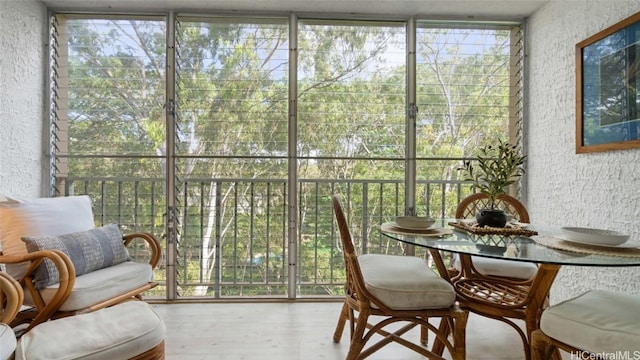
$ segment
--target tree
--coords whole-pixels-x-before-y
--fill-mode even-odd
[[[418,101],[419,105],[418,126],[418,156],[448,159],[467,158],[474,156],[477,148],[508,136],[509,124],[509,98],[513,90],[510,86],[511,68],[509,64],[511,57],[510,36],[512,29],[475,29],[435,28],[422,30],[418,37]],[[445,160],[424,168],[418,173],[423,177],[429,179],[461,179],[459,160]],[[458,195],[454,188],[448,192],[449,208],[446,213],[453,215],[457,202]]]

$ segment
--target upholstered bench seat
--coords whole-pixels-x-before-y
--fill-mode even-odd
[[[423,259],[416,257],[373,254],[359,255],[358,260],[367,290],[387,306],[395,310],[407,310],[448,308],[454,303],[456,296],[452,285],[432,271]]]
[[[128,359],[136,357],[144,353],[151,353],[144,359],[164,359],[164,339],[166,328],[160,316],[154,311],[150,305],[142,301],[130,301],[93,312],[54,320],[38,325],[19,339],[15,354],[15,360],[42,359],[86,359],[99,360]]]
[[[602,290],[591,290],[581,295],[549,307],[543,313],[541,317],[540,328],[546,336],[581,350],[593,353],[609,353],[613,354],[625,352],[631,354],[640,350],[640,297]]]
[[[69,296],[59,309],[61,311],[73,311],[90,307],[94,304],[113,298],[113,294],[123,294],[129,291],[134,290],[153,281],[153,271],[151,267],[148,263],[140,263],[129,261],[117,265],[87,273],[76,278],[73,290]],[[58,289],[58,285],[54,284],[41,290],[41,294],[45,302],[49,302]],[[25,292],[25,304],[33,307],[34,304],[29,292]]]

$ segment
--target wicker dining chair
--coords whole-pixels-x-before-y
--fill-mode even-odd
[[[357,255],[339,196],[332,196],[333,208],[343,247],[346,272],[345,299],[333,337],[335,342],[339,342],[348,319],[350,330],[350,345],[346,360],[364,359],[391,342],[396,342],[429,358],[441,359],[442,350],[439,355],[426,347],[428,331],[435,334],[434,345],[438,344],[438,349],[445,347],[453,359],[465,359],[465,332],[468,313],[460,309],[456,303],[456,295],[452,285],[429,268],[423,259],[417,257],[374,254]],[[401,337],[416,326],[420,326],[420,345]],[[397,322],[405,322],[404,326],[392,332],[386,327]],[[429,318],[441,318],[438,328],[429,322]],[[381,335],[382,339],[365,347],[369,341],[373,340],[374,335]]]
[[[513,328],[521,338],[526,359],[530,360],[529,337],[533,324],[527,323],[527,327],[524,331],[515,320],[528,322],[531,317],[531,312],[538,307],[538,302],[548,303],[548,299],[537,299],[541,295],[529,290],[538,285],[533,283],[539,268],[533,263],[502,260],[468,255],[459,255],[455,268],[460,270],[458,274],[453,277],[454,286],[462,302],[464,308],[479,315],[496,319],[505,323]],[[460,202],[456,212],[456,219],[473,218],[478,210],[489,206],[489,199],[487,195],[481,194],[473,194]],[[514,197],[507,195],[499,195],[496,206],[518,221],[524,223],[529,223],[529,215],[525,207]]]
[[[486,277],[504,278],[529,284],[535,275],[538,267],[532,263],[493,259],[475,256],[477,257],[471,257],[472,261],[467,263],[456,257],[452,261],[452,269],[454,273],[461,270],[463,268],[467,269],[466,277],[479,275]],[[477,193],[464,198],[459,204],[456,211],[456,219],[463,219],[474,218],[477,212],[481,209],[489,207],[489,198],[486,194]],[[498,196],[495,206],[500,209],[517,221],[524,223],[529,223],[529,216],[528,212],[522,203],[510,195],[503,194]]]

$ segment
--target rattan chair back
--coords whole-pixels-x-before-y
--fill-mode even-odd
[[[477,193],[464,198],[457,207],[455,215],[456,219],[461,219],[474,218],[479,210],[491,207],[489,204],[490,200],[487,194]],[[495,206],[498,209],[504,210],[506,214],[511,216],[517,221],[525,223],[529,223],[529,216],[528,212],[524,206],[519,200],[512,196],[504,194],[500,194],[497,198]]]
[[[346,271],[347,281],[345,285],[345,295],[350,298],[352,302],[360,302],[359,306],[368,306],[373,305],[373,307],[386,311],[392,311],[385,304],[381,302],[367,290],[358,260],[358,255],[354,245],[349,227],[339,197],[333,196],[333,207],[336,220],[340,234],[341,243],[343,247],[343,253]]]

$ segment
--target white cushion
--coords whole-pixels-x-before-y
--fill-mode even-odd
[[[452,285],[429,268],[425,261],[419,258],[410,256],[399,256],[375,254],[365,254],[358,257],[361,270],[367,290],[387,306],[396,310],[406,310],[448,308],[454,303],[456,296]]]
[[[20,338],[15,352],[16,360],[27,359],[85,359],[100,360],[127,359],[151,349],[163,341],[166,329],[161,317],[147,303],[140,301],[131,301],[90,313],[67,317],[43,323],[37,326]]]
[[[0,322],[0,360],[6,360],[10,358],[13,354],[16,347],[16,337],[12,329],[6,324]]]
[[[71,294],[59,309],[62,311],[70,311],[83,309],[95,304],[139,287],[144,285],[153,280],[153,271],[151,267],[148,263],[137,263],[132,261],[128,261],[117,265],[87,273],[77,277]],[[57,287],[57,283],[41,290],[41,294],[46,303],[54,296]],[[35,306],[29,292],[25,292],[25,298],[24,303],[31,306]]]
[[[506,277],[511,278],[525,280],[532,280],[539,268],[533,263],[496,259],[477,256],[472,256],[472,262],[475,268],[480,274],[488,276]],[[461,270],[461,266],[459,256],[456,255],[454,259],[453,266],[459,271]]]
[[[4,255],[22,255],[27,254],[26,244],[22,240],[22,236],[56,236],[76,232],[89,230],[95,227],[90,197],[84,196],[77,196],[46,198],[41,198],[29,200],[11,199],[0,203],[0,244]],[[6,270],[11,276],[17,279],[22,278],[29,264],[25,263],[18,264],[6,264]]]
[[[541,316],[540,329],[550,337],[582,350],[594,353],[617,353],[628,351],[632,356],[635,351],[640,351],[640,298],[632,295],[616,293],[604,290],[591,290],[579,296],[554,305],[546,309]]]
[[[477,256],[473,256],[472,261],[474,266],[479,273],[484,275],[491,276],[507,277],[516,279],[529,280],[533,278],[537,272],[538,268],[534,263],[504,260],[495,259]]]

